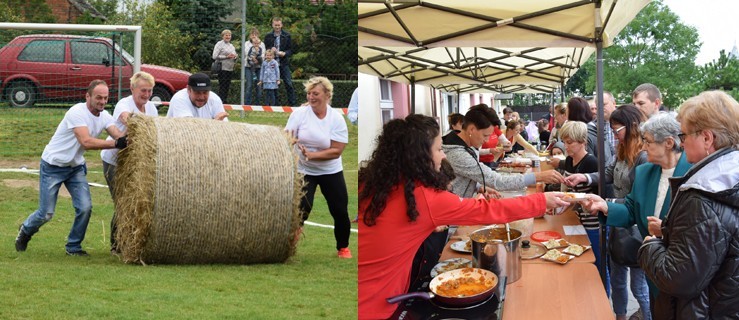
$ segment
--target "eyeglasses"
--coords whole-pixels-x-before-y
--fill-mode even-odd
[[[613,133],[617,134],[625,128],[625,126],[622,126],[616,129],[614,129],[612,128]]]
[[[699,130],[689,134],[688,133],[684,133],[682,132],[677,135],[681,142],[682,143],[684,143],[686,139],[686,136],[694,134],[696,134],[702,131],[703,130]]]
[[[655,143],[659,143],[656,141],[649,141],[645,136],[641,136],[641,138],[644,143],[647,147],[652,144]]]

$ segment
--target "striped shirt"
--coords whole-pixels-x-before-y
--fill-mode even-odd
[[[568,156],[565,161],[564,172],[565,177],[578,173],[584,174],[598,172],[597,162],[597,158],[591,154],[587,154],[579,163],[573,165],[573,160],[571,156]],[[578,203],[575,208],[582,224],[585,229],[599,229],[599,223],[597,215],[590,215],[589,212],[584,212],[581,206]],[[588,186],[586,182],[573,187],[569,187],[569,191],[581,193],[595,193],[598,189],[594,186]]]

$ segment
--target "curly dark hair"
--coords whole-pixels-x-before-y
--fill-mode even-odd
[[[382,133],[377,139],[377,145],[367,165],[360,169],[358,177],[360,188],[359,197],[360,211],[364,210],[363,221],[368,227],[376,224],[376,220],[386,207],[388,196],[399,184],[403,186],[407,207],[406,213],[410,221],[415,221],[418,216],[414,193],[416,183],[442,191],[446,190],[450,181],[448,177],[434,168],[431,148],[436,137],[440,136],[440,129],[438,123],[433,118],[423,115],[413,114],[403,119],[394,119],[384,125]]]
[[[578,97],[574,97],[569,100],[567,104],[568,116],[568,121],[578,121],[586,123],[591,122],[593,119],[589,104],[585,99]]]

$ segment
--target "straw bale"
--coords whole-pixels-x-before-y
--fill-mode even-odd
[[[284,262],[295,253],[296,234],[300,221],[299,204],[303,179],[297,171],[297,162],[288,136],[278,127],[187,118],[157,118],[137,116],[130,119],[128,129],[129,146],[120,152],[116,174],[115,202],[118,227],[116,238],[124,261],[133,263],[190,264],[213,263],[236,263],[240,264]]]

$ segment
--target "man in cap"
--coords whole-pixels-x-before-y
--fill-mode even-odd
[[[166,117],[192,117],[228,121],[228,114],[224,109],[222,101],[218,95],[211,91],[211,80],[206,74],[200,73],[194,73],[189,78],[187,88],[180,90],[172,97]]]

